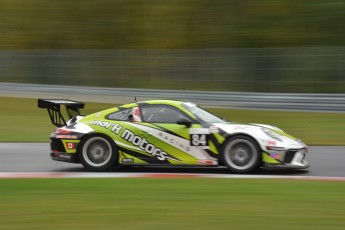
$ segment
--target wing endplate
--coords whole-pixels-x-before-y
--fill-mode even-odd
[[[52,123],[53,124],[58,127],[61,127],[67,125],[66,120],[61,112],[61,105],[65,105],[68,116],[70,119],[78,115],[80,115],[80,113],[79,109],[84,108],[85,103],[66,99],[38,99],[38,108],[47,109],[50,118]]]

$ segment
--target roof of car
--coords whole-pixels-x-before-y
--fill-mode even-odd
[[[162,104],[177,105],[181,105],[179,104],[184,103],[184,101],[172,100],[163,99],[159,100],[150,100],[144,101],[141,103],[154,104]]]
[[[164,104],[168,105],[177,106],[177,107],[181,105],[185,101],[172,100],[163,99],[159,100],[149,100],[143,101],[132,103],[122,105],[121,107],[130,108],[138,105],[149,104]]]

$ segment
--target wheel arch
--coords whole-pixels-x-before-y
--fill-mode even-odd
[[[80,138],[80,141],[77,148],[77,158],[80,163],[79,155],[78,153],[80,152],[84,142],[88,139],[95,136],[100,136],[108,140],[110,144],[114,147],[114,151],[118,151],[118,147],[115,141],[109,136],[103,133],[95,132],[91,132],[84,135]]]
[[[262,149],[262,148],[259,142],[254,136],[247,133],[242,133],[242,132],[240,133],[236,133],[226,136],[225,140],[224,141],[221,145],[221,151],[223,151],[223,149],[228,140],[234,137],[243,136],[245,136],[252,139],[257,144],[261,151]]]
[[[261,152],[263,151],[261,146],[259,142],[256,138],[251,135],[247,133],[245,133],[239,132],[241,133],[236,133],[226,136],[225,140],[224,141],[221,145],[220,152],[220,156],[222,155],[225,148],[225,146],[231,138],[238,137],[243,136],[252,139],[255,143]],[[225,163],[223,161],[222,157],[219,157],[220,165],[223,165],[224,167]],[[261,153],[260,156],[261,158]]]

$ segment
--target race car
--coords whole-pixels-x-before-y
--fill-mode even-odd
[[[47,109],[52,123],[58,128],[50,135],[51,159],[58,161],[80,163],[87,169],[91,171],[106,171],[121,165],[144,166],[195,166],[226,167],[233,173],[250,173],[261,167],[268,169],[305,169],[309,167],[309,163],[305,159],[307,152],[307,146],[300,140],[289,135],[278,128],[270,125],[256,124],[244,124],[225,120],[190,102],[171,100],[152,100],[127,104],[87,115],[80,115],[79,109],[84,108],[84,103],[70,100],[44,99],[38,99],[38,107]],[[66,121],[61,109],[65,105],[70,120]]]

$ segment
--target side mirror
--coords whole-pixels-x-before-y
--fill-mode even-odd
[[[133,115],[131,114],[128,116],[128,120],[132,122],[133,120]]]
[[[190,128],[192,124],[191,121],[190,121],[186,119],[179,119],[177,122],[177,124],[187,126],[185,127]]]

